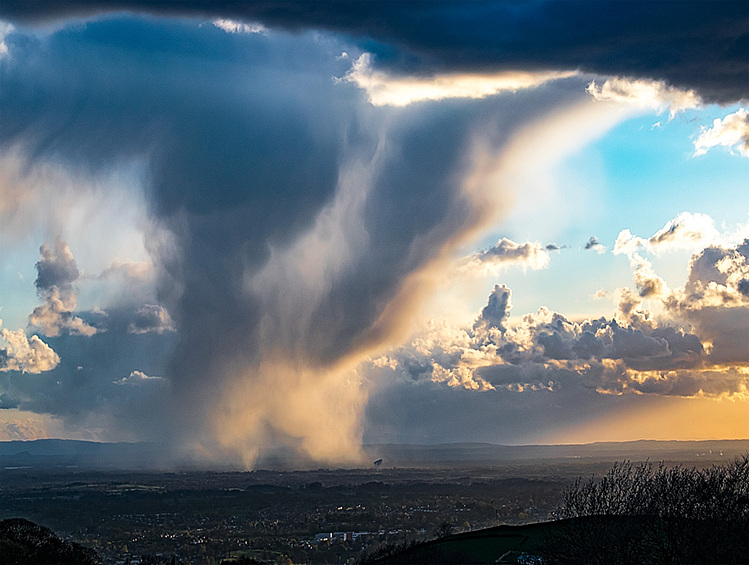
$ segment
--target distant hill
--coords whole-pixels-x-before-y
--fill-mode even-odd
[[[154,469],[163,464],[164,449],[157,444],[147,443],[111,443],[57,439],[41,439],[26,441],[10,441],[0,442],[0,470],[18,468],[63,468],[78,467],[86,469],[118,469],[133,470]]]
[[[690,441],[650,441],[614,442],[568,445],[535,445],[509,446],[484,443],[458,443],[430,445],[384,444],[363,446],[369,462],[382,459],[381,467],[434,467],[485,466],[544,461],[578,461],[593,460],[612,461],[626,459],[637,461],[647,460],[680,462],[689,461],[721,462],[749,451],[749,439],[742,440]],[[95,470],[160,470],[174,466],[175,462],[168,459],[168,451],[165,446],[153,443],[111,443],[56,439],[42,439],[27,441],[0,441],[0,471],[22,468],[49,469],[77,468]],[[300,468],[311,463],[289,453],[276,458],[266,458],[259,463],[261,468]],[[190,461],[185,461],[177,467],[191,468]]]
[[[424,466],[485,465],[495,463],[520,462],[546,460],[576,460],[594,459],[643,461],[647,459],[670,461],[696,461],[701,458],[720,462],[749,451],[749,439],[735,440],[673,441],[642,440],[625,442],[600,442],[585,444],[507,446],[485,443],[459,443],[432,445],[381,444],[364,446],[372,461],[382,458],[384,467],[401,466]]]

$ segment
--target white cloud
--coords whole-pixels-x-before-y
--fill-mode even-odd
[[[146,386],[167,383],[165,378],[161,377],[150,376],[140,371],[135,370],[130,373],[130,375],[119,380],[113,381],[116,384],[126,386]]]
[[[694,142],[695,151],[694,156],[704,155],[712,148],[718,146],[728,147],[739,152],[743,157],[749,157],[749,111],[742,108],[736,112],[728,115],[722,119],[718,118],[714,120],[712,127],[708,128],[703,127],[699,136]]]
[[[9,33],[11,33],[15,29],[13,25],[8,22],[0,21],[0,60],[7,56],[8,56],[8,47],[5,41],[5,39]]]
[[[742,238],[746,227],[739,227],[735,234],[722,234],[716,229],[714,221],[709,215],[698,213],[682,212],[673,219],[668,221],[664,226],[648,239],[633,235],[627,228],[619,233],[613,250],[613,254],[625,254],[630,256],[640,251],[645,251],[657,254],[666,251],[684,249],[696,252],[710,245],[717,244],[729,244]]]
[[[250,23],[250,24],[239,22],[233,20],[220,18],[212,21],[212,24],[216,27],[222,29],[228,33],[261,34],[266,32],[267,28],[261,24],[257,23]]]
[[[22,329],[16,330],[1,329],[0,336],[7,345],[5,349],[0,348],[0,371],[20,371],[28,373],[40,373],[54,369],[59,364],[60,358],[52,349],[37,336],[33,335],[29,339]]]
[[[427,77],[417,77],[411,76],[395,77],[373,68],[371,54],[365,52],[354,63],[352,67],[341,80],[353,83],[367,92],[370,102],[376,106],[405,106],[414,102],[429,100],[438,100],[450,98],[483,98],[507,91],[511,92],[536,87],[548,81],[574,76],[576,72],[560,71],[536,72],[510,71],[491,74],[446,74]]]
[[[588,87],[588,91],[596,100],[612,102],[629,105],[639,108],[655,110],[661,112],[668,109],[671,119],[680,112],[699,106],[701,102],[700,97],[692,90],[685,91],[668,85],[661,81],[627,79],[627,78],[614,77],[608,79],[600,86],[593,80]]]
[[[458,269],[469,274],[474,273],[482,275],[496,275],[506,268],[517,266],[536,270],[546,267],[549,262],[549,252],[538,242],[528,242],[520,244],[506,238],[502,238],[494,246],[483,251],[477,252],[458,260]]]

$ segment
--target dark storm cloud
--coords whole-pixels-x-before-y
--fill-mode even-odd
[[[292,30],[325,29],[358,37],[367,50],[378,52],[379,60],[392,68],[421,74],[440,71],[479,71],[551,69],[579,69],[585,72],[664,80],[678,87],[697,90],[706,100],[725,103],[746,99],[749,88],[749,9],[743,1],[693,1],[671,2],[634,1],[492,2],[353,2],[349,1],[297,2],[172,1],[144,0],[41,1],[5,0],[0,6],[0,16],[18,22],[80,16],[115,11],[142,11],[151,13],[234,18]]]
[[[143,187],[150,221],[168,236],[147,240],[158,283],[158,306],[126,315],[105,307],[108,317],[97,322],[108,329],[85,346],[79,339],[53,340],[64,362],[58,371],[73,371],[61,382],[92,391],[77,402],[63,394],[67,409],[42,394],[46,381],[29,394],[23,407],[72,417],[97,408],[96,398],[122,399],[126,393],[112,384],[136,371],[166,378],[178,402],[164,404],[177,435],[202,434],[231,383],[260,383],[261,392],[248,393],[248,401],[277,423],[286,411],[284,390],[304,390],[299,367],[326,367],[389,338],[401,312],[383,314],[410,275],[422,269],[480,216],[461,185],[472,165],[469,149],[476,124],[492,130],[492,143],[500,148],[516,130],[560,103],[585,96],[582,88],[561,84],[528,92],[526,96],[421,104],[393,111],[366,105],[364,94],[351,84],[333,81],[347,72],[351,63],[338,57],[346,45],[329,35],[229,34],[211,25],[118,16],[62,29],[39,39],[16,31],[8,36],[0,103],[4,110],[0,147],[21,152],[32,163],[54,162],[95,176],[135,162],[145,168]],[[123,334],[129,341],[173,336],[166,366],[149,367],[114,355],[110,369],[104,363]],[[258,376],[277,353],[295,369],[287,375],[273,369],[265,381]],[[167,327],[167,311],[179,332],[141,333]],[[137,413],[132,393],[118,414]],[[324,238],[319,245],[302,246],[309,234]],[[359,204],[338,212],[336,206],[351,199]],[[97,361],[90,367],[83,360],[82,348]],[[314,231],[330,217],[336,218],[327,230]],[[294,255],[297,243],[313,258]]]
[[[156,241],[149,242],[158,270],[160,294],[178,326],[184,327],[169,367],[132,366],[133,361],[111,356],[119,341],[99,336],[86,346],[74,340],[55,344],[64,349],[63,365],[55,372],[70,371],[62,383],[87,383],[91,396],[71,397],[68,410],[43,394],[29,396],[26,409],[74,414],[96,409],[96,392],[107,398],[101,389],[137,370],[160,375],[169,374],[184,404],[211,406],[215,400],[209,393],[227,364],[235,368],[258,351],[255,333],[260,309],[244,288],[245,270],[266,260],[272,243],[282,243],[302,231],[334,192],[345,129],[340,116],[348,116],[353,87],[333,85],[332,77],[344,73],[347,63],[337,63],[325,46],[300,51],[294,39],[242,37],[245,49],[237,50],[237,38],[214,28],[119,18],[60,31],[41,41],[17,35],[9,44],[0,96],[3,112],[0,145],[21,147],[32,160],[52,160],[95,174],[135,159],[147,163],[149,180],[145,188],[152,218],[173,236],[165,249]],[[165,325],[148,311],[129,319],[120,333],[110,327],[107,333],[129,344],[153,339],[154,333],[137,335]],[[77,347],[94,360],[93,368],[73,353]],[[157,357],[168,355],[171,349],[156,352]],[[116,413],[138,413],[133,407]],[[116,351],[131,350],[123,342]],[[72,358],[85,368],[78,372]],[[115,399],[125,395],[118,386]],[[121,337],[130,328],[127,341]]]

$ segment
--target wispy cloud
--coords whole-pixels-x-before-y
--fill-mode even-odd
[[[267,28],[261,24],[257,23],[245,23],[224,18],[219,18],[212,21],[212,24],[216,27],[221,29],[229,33],[241,33],[252,34],[250,33],[262,34],[267,32]]]

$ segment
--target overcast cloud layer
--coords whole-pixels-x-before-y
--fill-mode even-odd
[[[747,9],[739,3],[680,3],[667,13],[667,3],[347,3],[3,2],[0,15],[14,24],[3,28],[0,148],[5,166],[0,177],[0,233],[12,249],[34,241],[36,276],[26,328],[3,328],[0,346],[0,409],[55,418],[72,434],[95,438],[163,441],[194,458],[223,456],[247,466],[281,448],[291,448],[307,459],[338,463],[357,462],[362,439],[419,438],[394,431],[401,406],[428,406],[423,399],[444,397],[441,402],[488,403],[471,395],[526,395],[513,410],[556,394],[565,407],[579,398],[605,412],[603,396],[626,395],[741,397],[747,394],[749,286],[749,244],[739,235],[724,235],[706,215],[681,215],[647,240],[623,231],[611,251],[629,258],[634,288],[620,290],[616,315],[578,322],[544,308],[511,325],[512,290],[500,282],[470,328],[419,320],[420,306],[445,278],[498,277],[507,269],[544,269],[563,248],[553,243],[501,240],[461,258],[462,250],[493,227],[517,203],[524,178],[636,112],[661,110],[672,116],[710,101],[736,103],[746,96]],[[744,109],[706,126],[694,143],[696,156],[723,145],[745,155]],[[681,246],[694,252],[684,287],[671,289],[653,270],[647,255]],[[594,235],[575,252],[609,250]],[[539,125],[566,138],[555,148]]]

